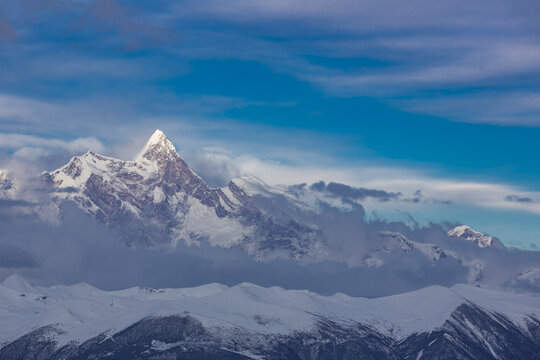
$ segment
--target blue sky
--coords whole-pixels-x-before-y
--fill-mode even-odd
[[[18,158],[46,170],[89,148],[118,157],[131,157],[155,128],[162,128],[193,167],[204,175],[209,167],[223,172],[215,181],[250,171],[271,183],[291,183],[331,180],[411,194],[420,189],[424,200],[417,204],[366,204],[366,208],[381,212],[389,218],[402,216],[396,209],[404,209],[420,220],[467,222],[520,248],[540,243],[540,70],[540,5],[535,1],[409,1],[244,1],[120,1],[116,0],[40,1],[24,0],[0,4],[0,145],[7,165]]]

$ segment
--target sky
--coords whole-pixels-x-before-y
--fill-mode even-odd
[[[499,238],[509,246],[531,249],[540,247],[540,4],[536,1],[429,1],[425,0],[289,1],[230,0],[225,3],[218,1],[21,0],[0,2],[0,166],[38,173],[63,165],[69,158],[89,150],[126,159],[132,158],[156,128],[163,130],[192,168],[213,186],[222,186],[232,177],[250,173],[273,185],[336,181],[358,187],[402,193],[408,201],[367,201],[365,207],[372,216],[401,220],[465,223]]]

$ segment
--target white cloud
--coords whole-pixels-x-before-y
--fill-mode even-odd
[[[472,93],[464,95],[452,95],[429,97],[419,97],[415,99],[405,101],[397,100],[392,103],[411,112],[441,116],[445,116],[465,122],[470,122],[506,125],[515,125],[536,126],[540,125],[540,93],[536,92],[506,92],[498,93],[494,92],[490,93],[482,92],[484,93]]]
[[[20,97],[7,94],[0,94],[0,119],[7,121],[20,122],[27,123],[42,122],[44,117],[49,113],[58,111],[58,107],[50,103],[29,98]]]
[[[37,159],[38,157],[45,156],[58,151],[66,151],[71,154],[75,154],[85,152],[91,149],[100,152],[104,151],[105,147],[99,140],[93,137],[76,138],[72,140],[65,140],[50,138],[40,137],[26,134],[0,133],[0,149],[5,149],[14,151],[15,155],[21,157],[29,159]]]
[[[403,193],[405,198],[414,198],[416,193],[419,189],[423,197],[417,206],[436,203],[451,203],[447,206],[460,205],[474,206],[491,209],[514,210],[540,214],[540,192],[528,191],[512,185],[500,183],[478,182],[430,176],[419,170],[402,168],[380,167],[341,167],[329,166],[320,167],[301,164],[286,165],[278,161],[264,161],[253,156],[243,155],[230,158],[242,174],[248,173],[259,177],[269,184],[278,185],[291,185],[305,182],[309,184],[321,180],[328,182],[339,182],[354,186]],[[531,201],[510,201],[514,198],[523,198]]]
[[[319,0],[305,0],[295,1],[279,0],[275,1],[253,0],[232,0],[225,3],[215,0],[201,2],[192,0],[175,4],[169,14],[169,18],[176,18],[193,17],[197,18],[210,16],[215,18],[224,19],[237,23],[257,23],[274,20],[317,21],[318,28],[346,29],[350,31],[363,31],[383,28],[387,30],[392,29],[430,27],[462,27],[466,25],[473,25],[477,27],[485,27],[497,25],[503,28],[520,26],[511,20],[501,24],[498,20],[501,15],[506,12],[507,18],[521,11],[530,21],[534,20],[534,15],[525,13],[533,7],[525,1],[519,6],[511,5],[502,0],[492,1],[488,7],[483,0],[475,0],[471,1],[461,0],[452,2],[423,0],[416,0],[405,2],[397,0],[343,0],[339,1]]]

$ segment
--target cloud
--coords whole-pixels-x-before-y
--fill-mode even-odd
[[[0,268],[9,268],[13,269],[22,268],[33,268],[38,266],[38,264],[33,256],[27,251],[15,246],[7,244],[0,244]]]
[[[58,209],[51,201],[47,185],[41,180],[40,176],[42,169],[39,165],[31,161],[12,156],[3,156],[0,152],[0,186],[0,205],[0,215],[5,216],[9,215],[16,216],[35,215],[39,220],[54,223],[59,222]],[[7,223],[5,227],[9,228],[11,224]]]
[[[433,177],[428,177],[420,172],[410,172],[406,172],[399,174],[396,172],[393,178],[374,178],[364,183],[367,186],[372,186],[376,184],[382,188],[393,191],[399,191],[405,194],[410,194],[416,191],[415,189],[421,189],[422,202],[443,203],[457,205],[469,205],[491,209],[499,209],[521,211],[540,214],[540,208],[539,203],[523,201],[514,201],[517,199],[538,198],[540,193],[533,191],[525,191],[509,184],[465,181],[456,179],[448,179]]]
[[[200,176],[212,187],[219,187],[226,186],[231,179],[242,175],[239,168],[233,161],[231,157],[231,152],[220,148],[202,148],[202,150],[191,154],[187,154],[186,159],[189,163],[190,168],[196,172]]]
[[[440,177],[425,170],[401,167],[388,167],[365,165],[343,167],[332,165],[317,166],[309,163],[299,162],[297,158],[290,158],[291,163],[283,161],[269,161],[246,155],[230,156],[230,161],[237,168],[240,174],[252,174],[262,179],[269,184],[290,186],[306,183],[317,183],[321,181],[327,183],[324,188],[325,192],[338,196],[348,194],[359,199],[363,197],[362,202],[372,205],[372,199],[376,202],[386,198],[418,205],[473,206],[481,208],[528,212],[540,215],[540,202],[510,201],[516,196],[523,198],[540,198],[540,193],[535,191],[527,191],[511,184],[470,181],[465,179]],[[322,184],[316,185],[314,190],[323,189]],[[328,186],[332,183],[340,183],[329,187],[332,192],[328,192]]]
[[[14,151],[15,155],[24,158],[34,159],[45,156],[56,151],[66,151],[71,154],[76,154],[85,152],[91,149],[100,152],[104,151],[105,147],[99,140],[93,137],[79,138],[71,140],[65,140],[41,137],[23,134],[5,133],[0,133],[0,149],[5,149]]]
[[[0,8],[13,32],[20,38],[6,57],[0,77],[7,86],[4,91],[26,92],[18,87],[20,83],[36,83],[40,93],[48,95],[51,87],[69,97],[66,88],[94,94],[102,92],[96,84],[98,79],[128,92],[136,88],[143,93],[155,85],[161,91],[167,80],[190,71],[189,62],[196,59],[232,59],[253,60],[269,66],[277,72],[291,74],[300,80],[308,82],[332,96],[371,96],[402,110],[444,117],[453,121],[526,126],[538,126],[537,87],[528,80],[540,74],[540,49],[538,45],[538,5],[531,0],[509,5],[507,1],[497,0],[487,9],[484,1],[452,3],[418,0],[406,4],[398,0],[375,1],[341,1],[339,5],[326,1],[275,2],[234,0],[224,5],[218,1],[188,1],[133,4],[129,6],[117,1],[68,2],[56,1],[55,6],[37,5],[32,1],[22,1],[15,5],[5,4]],[[77,54],[61,40],[68,36],[77,47]],[[493,106],[474,106],[477,102],[467,97],[473,91],[474,97]],[[48,24],[55,18],[55,25],[43,33],[43,23]],[[137,53],[137,57],[125,56],[125,51]],[[486,89],[498,88],[498,93]],[[456,102],[468,104],[456,107]]]
[[[211,282],[217,282],[232,285],[245,281],[254,282],[264,286],[280,285],[287,288],[308,289],[329,295],[338,291],[355,295],[374,296],[421,287],[425,284],[441,283],[450,285],[462,279],[465,274],[464,268],[458,263],[443,263],[434,266],[430,261],[420,257],[417,263],[419,267],[428,266],[429,271],[408,268],[406,263],[396,262],[385,268],[376,269],[349,267],[344,258],[301,265],[294,261],[280,260],[258,262],[239,249],[214,248],[203,242],[202,247],[187,247],[180,243],[177,249],[166,251],[149,250],[142,247],[129,249],[119,242],[112,233],[75,207],[68,205],[64,213],[64,220],[59,226],[37,221],[32,215],[1,217],[0,221],[11,226],[2,228],[0,235],[0,250],[6,249],[7,259],[12,263],[2,262],[2,251],[0,255],[0,277],[9,275],[17,267],[17,271],[34,283],[41,284],[75,283],[83,281],[107,289],[118,289],[132,286],[173,287],[193,286]],[[365,228],[361,213],[350,214],[329,209],[327,226],[347,225],[360,229]],[[335,243],[333,259],[341,257],[342,247]],[[412,275],[405,281],[395,276],[396,272]],[[14,248],[16,244],[22,244],[29,254]],[[374,276],[386,280],[375,283],[371,281]],[[378,224],[373,226],[372,232],[386,225]],[[346,237],[340,240],[343,245],[350,240]],[[39,264],[29,260],[39,256]],[[359,240],[357,236],[355,249],[359,250]],[[361,231],[358,236],[364,236],[365,231]]]
[[[55,26],[48,27],[45,36],[51,34],[82,37],[88,40],[91,35],[101,39],[105,38],[108,45],[118,47],[124,51],[134,51],[153,46],[165,44],[177,38],[173,33],[153,23],[150,19],[146,17],[143,10],[133,6],[125,6],[121,2],[114,0],[77,1],[77,2],[63,0],[55,1],[45,1],[38,4],[34,1],[24,0],[13,4],[3,4],[1,9],[5,10],[6,15],[11,21],[11,25],[23,38],[32,34],[29,30],[34,30],[44,24],[55,20]],[[22,31],[24,27],[28,31]]]
[[[492,44],[485,44],[479,48],[469,49],[467,45],[458,56],[462,58],[452,58],[446,62],[435,64],[416,63],[405,66],[387,66],[384,70],[376,68],[371,72],[338,71],[322,73],[318,76],[312,74],[312,80],[337,91],[341,88],[346,92],[354,92],[363,93],[370,88],[376,87],[382,91],[386,87],[389,94],[417,88],[446,88],[461,84],[471,85],[483,80],[529,72],[536,73],[540,70],[538,63],[540,56],[540,49],[535,42],[518,44],[514,42],[504,43],[498,41]],[[408,51],[427,51],[430,45],[429,38],[424,43],[424,49],[411,45]],[[477,66],[487,60],[491,62],[488,66],[481,67]],[[453,48],[445,49],[448,53],[457,51]],[[404,51],[404,47],[399,47],[399,51]],[[394,90],[388,89],[394,86]]]
[[[509,195],[505,197],[505,200],[511,202],[527,203],[531,203],[535,202],[532,198],[528,197],[524,197],[516,195]]]
[[[326,184],[322,181],[311,184],[310,189],[315,191],[322,192],[334,197],[339,197],[343,200],[363,200],[369,197],[383,201],[388,201],[394,199],[399,199],[403,195],[400,193],[393,193],[382,190],[377,190],[353,187],[345,184],[333,182]]]
[[[417,1],[405,3],[398,1],[343,1],[337,6],[326,1],[273,2],[236,0],[224,5],[216,1],[204,2],[187,1],[173,6],[168,17],[171,23],[178,19],[194,22],[211,19],[223,25],[218,34],[208,30],[197,39],[215,46],[189,44],[192,53],[207,57],[231,57],[256,60],[268,64],[278,71],[290,73],[300,79],[311,83],[333,96],[365,96],[376,97],[391,105],[405,110],[414,108],[419,103],[422,108],[419,112],[459,121],[526,126],[538,126],[539,110],[532,103],[525,109],[513,106],[515,99],[505,96],[522,90],[524,97],[534,97],[537,89],[527,79],[536,78],[540,72],[540,48],[538,44],[538,5],[526,0],[515,6],[501,0],[494,3],[487,9],[484,1],[449,3],[442,1]],[[451,95],[463,93],[465,98],[472,91],[497,107],[493,108],[478,107],[469,113],[457,114]],[[422,99],[434,93],[442,94],[436,99],[441,105],[432,111]],[[476,109],[490,110],[495,117]],[[499,94],[491,93],[490,88],[498,88]],[[247,28],[253,35],[249,37],[244,36]],[[230,47],[230,43],[246,44]],[[353,63],[342,67],[340,63]]]
[[[415,113],[434,115],[464,122],[472,122],[489,124],[523,126],[540,126],[540,93],[536,92],[492,91],[475,91],[467,94],[457,94],[435,95],[427,97],[419,97],[405,101],[399,99],[392,102],[397,106]]]
[[[0,210],[6,208],[10,209],[14,207],[25,207],[34,206],[37,204],[28,201],[16,199],[0,199]]]
[[[134,286],[165,287],[184,287],[216,282],[232,285],[245,281],[253,282],[265,286],[275,285],[295,289],[308,289],[324,294],[342,292],[357,296],[379,296],[393,294],[435,284],[448,286],[466,280],[468,270],[463,264],[449,257],[435,262],[416,251],[403,256],[400,249],[395,252],[386,252],[381,231],[400,232],[411,240],[438,244],[460,253],[464,262],[479,257],[486,263],[487,274],[486,285],[495,286],[512,274],[516,274],[538,262],[539,253],[477,248],[472,244],[449,239],[442,226],[432,224],[426,227],[410,227],[403,222],[367,221],[361,205],[346,213],[330,206],[323,207],[319,216],[306,219],[317,223],[328,236],[326,257],[318,261],[299,262],[280,259],[258,262],[238,248],[225,249],[209,246],[204,240],[200,247],[187,247],[181,242],[176,249],[168,251],[149,250],[143,247],[128,248],[118,241],[114,234],[74,206],[65,204],[63,222],[57,225],[36,220],[35,215],[5,215],[0,218],[0,230],[0,250],[6,249],[8,263],[1,260],[4,252],[0,252],[0,278],[17,271],[34,283],[44,285],[84,282],[106,289],[116,289]],[[385,265],[373,268],[358,266],[365,254],[378,249],[383,251],[378,253],[385,261]],[[30,259],[40,259],[36,263]]]
[[[461,27],[465,24],[470,24],[476,27],[489,27],[495,25],[507,26],[516,25],[511,23],[500,24],[494,16],[501,16],[504,11],[509,10],[509,5],[502,1],[495,1],[487,16],[485,2],[479,0],[470,2],[460,1],[450,4],[440,1],[416,0],[405,4],[397,0],[387,0],[383,1],[367,0],[356,1],[350,0],[341,1],[337,6],[329,6],[332,2],[325,0],[287,2],[289,1],[275,1],[270,3],[263,0],[250,1],[240,0],[233,0],[226,5],[216,0],[203,3],[195,1],[186,1],[174,5],[174,15],[181,17],[205,17],[209,14],[215,18],[241,23],[257,23],[261,21],[304,21],[308,23],[312,21],[319,21],[318,28],[328,31],[330,26],[336,26],[340,29],[363,31],[375,28],[393,29],[437,27],[443,25],[450,27]],[[510,14],[515,16],[516,12],[533,22],[536,16],[526,12],[535,8],[534,3],[525,1]]]

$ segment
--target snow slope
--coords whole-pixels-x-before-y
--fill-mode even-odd
[[[211,328],[241,329],[259,334],[278,334],[285,335],[301,331],[310,331],[322,317],[347,327],[352,323],[364,324],[385,335],[399,340],[416,333],[433,331],[441,326],[461,304],[474,304],[488,312],[502,314],[519,327],[525,329],[527,318],[540,316],[540,300],[536,297],[491,291],[464,285],[457,285],[451,288],[433,286],[407,293],[374,299],[352,297],[342,294],[325,297],[308,291],[298,290],[285,290],[278,287],[264,288],[253,284],[245,283],[230,287],[218,284],[210,284],[192,288],[167,289],[132,288],[119,291],[102,291],[84,283],[68,286],[41,287],[29,285],[20,275],[11,275],[0,286],[0,344],[6,344],[33,330],[52,324],[60,331],[54,336],[60,345],[73,341],[80,342],[104,333],[111,335],[148,316],[163,316],[175,314],[188,314],[201,321],[204,327]]]

